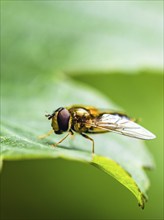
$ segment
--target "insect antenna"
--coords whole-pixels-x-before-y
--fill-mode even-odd
[[[53,114],[46,114],[45,117],[48,117],[48,121],[49,120],[55,115]]]

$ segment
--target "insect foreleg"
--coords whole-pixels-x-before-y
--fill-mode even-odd
[[[69,135],[73,135],[74,134],[71,129],[68,134],[58,142],[56,144],[52,144],[53,147],[55,147],[66,139]]]
[[[43,139],[46,138],[46,137],[51,135],[54,131],[52,130],[51,129],[48,133],[38,136],[39,139]]]

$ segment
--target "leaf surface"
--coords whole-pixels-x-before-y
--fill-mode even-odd
[[[23,97],[17,97],[13,98],[12,94],[3,100],[1,131],[1,155],[4,160],[8,160],[40,158],[54,158],[61,157],[67,159],[77,160],[96,164],[103,170],[111,175],[134,193],[141,207],[144,207],[144,199],[146,196],[146,192],[149,186],[149,181],[143,169],[143,167],[151,168],[153,165],[153,161],[151,156],[144,145],[142,141],[131,139],[114,134],[110,134],[92,135],[95,141],[96,148],[95,151],[96,155],[101,155],[101,157],[95,156],[97,157],[92,158],[91,151],[91,142],[76,134],[74,140],[68,138],[60,145],[56,148],[52,147],[52,144],[60,140],[63,136],[53,134],[49,137],[43,140],[36,138],[40,135],[47,132],[51,129],[50,121],[47,120],[44,115],[46,110],[50,113],[60,106],[67,106],[79,102],[85,105],[90,102],[95,106],[103,106],[109,109],[121,109],[96,91],[79,83],[73,81],[66,77],[65,79],[66,83],[62,80],[55,80],[52,87],[50,87],[40,94],[33,93],[33,95],[22,92]],[[118,174],[119,170],[121,170],[121,179]],[[130,182],[133,182],[133,187],[129,186]],[[37,84],[33,87],[37,88]],[[130,173],[131,177],[126,173]]]
[[[143,11],[144,3],[128,1],[123,3],[102,2],[101,7],[99,2],[57,2],[52,1],[44,2],[31,1],[21,2],[2,2],[2,55],[1,59],[2,67],[2,101],[1,124],[1,159],[8,160],[46,158],[54,158],[61,157],[66,159],[77,160],[94,164],[115,178],[134,193],[139,203],[143,208],[149,181],[143,167],[149,168],[153,167],[153,159],[142,141],[132,139],[113,134],[103,134],[94,136],[96,157],[92,158],[91,151],[91,143],[78,135],[72,140],[68,139],[56,148],[52,147],[52,143],[59,141],[62,137],[53,135],[41,141],[36,137],[51,130],[50,122],[44,116],[46,112],[50,113],[60,106],[69,106],[73,104],[81,104],[118,110],[122,109],[97,91],[77,82],[73,81],[63,73],[88,70],[110,71],[119,69],[122,74],[132,69],[137,70],[144,67],[159,68],[163,65],[162,57],[161,18],[161,4],[150,3],[146,5],[147,15],[143,21],[137,19]],[[130,21],[128,11],[132,13]]]

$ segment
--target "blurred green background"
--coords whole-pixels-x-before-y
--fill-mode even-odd
[[[59,78],[61,83],[67,83],[66,75],[72,79],[78,87],[80,82],[84,90],[88,87],[97,90],[123,108],[129,114],[138,118],[142,117],[142,124],[151,131],[157,135],[156,139],[146,143],[154,158],[157,167],[151,172],[147,172],[151,182],[151,186],[148,193],[149,199],[145,209],[141,210],[136,204],[136,200],[128,190],[111,177],[88,164],[60,159],[55,159],[12,161],[5,161],[1,177],[1,213],[2,219],[124,219],[163,219],[163,91],[163,28],[162,24],[163,8],[163,1],[25,1],[1,1],[2,24],[1,29],[1,42],[2,100],[4,116],[17,123],[17,116],[13,113],[18,107],[18,111],[21,116],[24,107],[30,113],[30,107],[39,105],[40,110],[37,114],[44,115],[45,108],[52,111],[52,106],[60,107],[60,96],[57,103],[52,104],[53,96],[57,96],[53,81]],[[73,98],[66,97],[66,104],[78,104],[79,100],[75,103],[71,103]],[[34,118],[27,118],[28,122]],[[24,122],[25,126],[29,124]]]

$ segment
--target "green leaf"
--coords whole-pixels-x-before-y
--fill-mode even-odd
[[[113,177],[122,184],[126,187],[134,194],[138,201],[140,206],[143,208],[144,208],[144,203],[145,205],[146,198],[141,192],[137,185],[129,173],[126,172],[119,164],[112,160],[111,159],[100,156],[94,156],[92,163],[97,167]]]
[[[31,2],[27,1],[23,2],[19,1],[2,1],[2,25],[1,29],[2,35],[2,50],[4,54],[3,58],[2,67],[6,69],[6,58],[10,64],[7,68],[13,72],[20,75],[22,80],[22,72],[32,76],[34,72],[37,73],[50,74],[54,69],[61,70],[73,71],[95,70],[104,71],[115,70],[121,70],[121,74],[125,70],[131,73],[135,73],[131,69],[136,70],[144,68],[163,68],[163,37],[162,33],[163,27],[163,5],[162,1],[153,2],[153,1],[146,2],[142,1],[126,1],[121,2],[105,1],[101,2],[97,1],[92,2],[88,1],[47,1],[39,2],[35,1]],[[19,68],[17,68],[17,62],[19,59]]]
[[[13,100],[12,94],[3,100],[2,116],[1,151],[3,160],[8,160],[40,158],[54,158],[61,157],[66,159],[70,159],[97,164],[101,166],[106,171],[111,174],[115,168],[114,162],[112,168],[111,161],[106,159],[97,160],[96,157],[92,160],[91,149],[91,143],[79,135],[76,135],[74,140],[71,141],[69,138],[63,143],[56,148],[52,147],[51,144],[60,140],[61,139],[60,135],[53,135],[43,140],[39,140],[37,137],[51,129],[50,122],[44,116],[45,111],[51,112],[60,106],[65,106],[76,103],[86,104],[91,103],[95,106],[103,106],[110,109],[120,109],[95,90],[70,80],[69,78],[65,78],[65,80],[56,80],[43,92],[38,93],[33,91],[24,94],[22,89],[22,93],[20,97],[15,96]],[[149,186],[149,181],[142,167],[152,168],[153,164],[152,157],[146,149],[142,141],[135,140],[113,134],[103,134],[93,136],[96,144],[95,154],[107,157],[117,162],[122,168],[119,169],[126,170],[132,176],[133,180],[136,184],[135,193],[139,203],[143,208],[144,205],[144,197],[146,197],[146,192]],[[121,179],[115,175],[116,179],[122,183],[123,179],[126,187],[129,188],[127,181],[127,174],[124,170],[123,175]],[[26,90],[30,91],[31,85],[27,85]],[[37,83],[33,85],[35,89],[38,88]],[[137,189],[139,196],[136,194]]]
[[[56,148],[52,147],[51,144],[60,140],[62,137],[53,135],[43,140],[38,140],[38,136],[49,131],[51,128],[49,121],[43,116],[46,112],[50,113],[57,108],[61,106],[68,106],[72,104],[81,104],[112,109],[123,110],[118,106],[97,91],[72,80],[60,71],[64,69],[67,72],[90,70],[99,70],[100,74],[104,70],[115,70],[119,69],[121,73],[125,73],[124,69],[137,69],[142,67],[157,68],[161,68],[162,64],[162,45],[162,39],[159,37],[161,33],[161,3],[156,5],[151,3],[146,5],[141,2],[133,2],[127,1],[125,5],[119,2],[114,4],[110,2],[103,2],[100,9],[100,2],[36,2],[38,1],[30,2],[13,2],[7,1],[2,3],[2,56],[1,60],[2,66],[2,105],[1,128],[1,156],[3,160],[8,160],[46,158],[56,158],[60,157],[95,164],[118,180],[134,193],[139,203],[143,208],[147,190],[149,186],[149,181],[143,168],[149,168],[153,167],[153,159],[142,141],[132,139],[113,134],[104,134],[93,136],[96,145],[95,148],[96,156],[92,159],[90,142],[76,134],[75,140],[68,139]],[[143,11],[143,7],[147,7],[147,18],[143,21],[137,19]],[[134,29],[127,21],[130,17],[127,13],[127,9],[132,13],[131,20],[137,24]],[[150,22],[150,16],[153,22]]]

